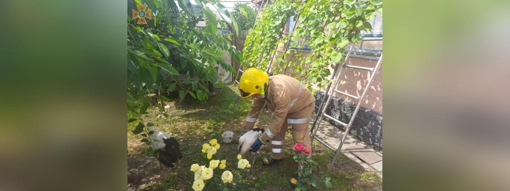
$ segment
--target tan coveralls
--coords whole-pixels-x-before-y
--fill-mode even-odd
[[[246,119],[244,130],[248,131],[252,129],[265,103],[267,104],[269,109],[273,112],[269,126],[261,136],[262,141],[266,144],[270,143],[272,151],[272,159],[281,159],[285,156],[283,149],[285,144],[284,139],[289,125],[292,125],[291,131],[292,131],[293,140],[302,144],[311,150],[311,144],[309,131],[309,123],[314,107],[314,98],[310,91],[299,81],[292,77],[284,75],[276,75],[269,78],[268,87],[265,94],[265,98],[252,101],[251,109]]]

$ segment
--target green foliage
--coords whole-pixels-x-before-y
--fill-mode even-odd
[[[254,26],[256,18],[256,13],[251,7],[246,4],[236,4],[233,13],[232,11],[232,16],[236,19],[239,25],[240,30],[248,30],[252,28]]]
[[[275,51],[278,41],[281,37],[281,31],[290,16],[295,14],[297,7],[296,3],[292,3],[288,0],[281,0],[283,1],[278,1],[264,9],[262,16],[257,23],[256,27],[250,31],[246,39],[243,51],[244,62],[243,63],[243,67],[247,68],[248,67],[257,66],[261,69],[265,69],[270,61],[272,55]]]
[[[151,142],[147,137],[153,132],[148,130],[141,117],[146,114],[151,105],[157,105],[161,113],[166,116],[164,109],[164,101],[168,101],[167,96],[175,92],[182,100],[189,94],[192,98],[202,101],[208,99],[209,83],[216,83],[218,79],[217,67],[220,66],[230,72],[235,74],[234,68],[223,60],[222,55],[228,51],[237,61],[241,59],[241,55],[235,46],[229,45],[230,34],[218,34],[218,26],[223,29],[233,29],[239,33],[236,21],[218,0],[198,0],[201,11],[199,16],[206,19],[207,28],[197,28],[200,18],[187,8],[182,0],[178,0],[178,5],[184,9],[180,10],[174,0],[128,0],[127,36],[128,54],[128,61],[127,65],[128,71],[127,92],[128,102],[141,102],[138,107],[128,104],[129,123],[138,122],[138,126],[131,133],[145,137],[141,141],[150,146]],[[151,9],[155,14],[152,19],[147,19],[147,25],[138,25],[135,19],[131,19],[131,10],[137,10],[137,5],[147,5],[147,9]],[[232,22],[227,23],[225,18],[217,18],[208,4],[217,11],[230,18]]]
[[[362,0],[358,1],[350,0],[343,1],[323,0],[281,0],[265,8],[262,13],[262,18],[258,20],[256,26],[248,35],[244,46],[243,55],[245,60],[242,67],[257,67],[264,70],[268,68],[276,49],[277,45],[286,45],[290,38],[302,38],[305,42],[296,46],[301,47],[306,43],[311,48],[311,52],[305,57],[299,58],[299,62],[286,59],[285,56],[291,54],[295,50],[288,50],[281,54],[277,54],[274,58],[272,66],[273,74],[284,73],[288,67],[294,68],[293,73],[307,80],[302,80],[310,90],[313,85],[317,85],[320,89],[329,83],[328,78],[330,75],[328,68],[333,68],[335,64],[344,60],[345,48],[347,44],[361,41],[360,31],[367,31],[371,30],[371,25],[368,21],[374,17],[375,13],[382,10],[382,1],[378,0]],[[298,22],[296,29],[286,36],[282,36],[282,30],[289,17],[294,15]]]
[[[233,46],[229,45],[230,34],[218,34],[218,26],[224,29],[233,29],[238,32],[235,20],[218,0],[198,0],[201,11],[200,16],[206,19],[207,28],[196,28],[199,18],[186,8],[179,10],[176,3],[171,0],[129,0],[128,5],[128,26],[127,30],[128,56],[128,89],[128,98],[132,100],[143,100],[143,105],[140,109],[136,108],[129,108],[131,112],[136,113],[139,120],[150,105],[160,103],[158,107],[163,111],[163,101],[168,100],[167,96],[176,91],[181,99],[188,95],[200,101],[208,99],[208,83],[218,83],[218,75],[216,67],[220,66],[230,72],[235,73],[233,67],[222,59],[222,55],[228,51],[236,60],[241,60],[241,53]],[[153,19],[147,19],[147,25],[137,25],[135,19],[131,19],[131,10],[143,4],[157,14]],[[215,10],[230,18],[233,22],[227,23],[225,18],[218,18],[206,4],[211,4]],[[183,0],[177,1],[181,7],[185,7]]]
[[[294,160],[301,166],[297,172],[300,177],[297,185],[296,190],[319,190],[324,188],[325,185],[328,188],[332,188],[331,177],[327,177],[323,176],[323,172],[316,172],[317,168],[318,168],[319,164],[310,158],[306,155],[302,155],[299,151],[294,156]]]

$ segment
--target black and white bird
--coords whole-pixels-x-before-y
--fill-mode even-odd
[[[155,130],[154,131],[153,126],[149,126],[147,130],[155,132],[147,138],[151,141],[151,148],[154,149],[157,154],[157,158],[159,162],[168,167],[174,167],[175,163],[176,163],[183,157],[180,151],[179,144],[175,138],[164,132]]]

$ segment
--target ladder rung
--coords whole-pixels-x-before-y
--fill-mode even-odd
[[[378,41],[382,40],[382,37],[365,37],[361,39],[363,40],[361,41]]]
[[[344,126],[347,126],[347,124],[338,120],[338,119],[333,118],[333,117],[328,115],[325,113],[324,112],[324,116],[338,123],[339,123]]]
[[[315,136],[316,141],[317,140],[325,146],[332,151],[336,151],[336,148],[334,148],[326,142],[319,137],[317,136]]]
[[[360,98],[357,96],[355,96],[342,91],[337,90],[333,90],[337,93],[339,93],[345,95],[354,99],[358,100]]]
[[[345,66],[351,68],[364,70],[373,71],[374,68],[364,67],[360,66],[350,65],[346,64]]]

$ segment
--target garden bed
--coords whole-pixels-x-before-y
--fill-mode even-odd
[[[194,176],[189,167],[195,163],[200,163],[204,158],[201,151],[202,145],[212,139],[221,140],[221,133],[228,130],[233,131],[236,138],[241,132],[241,126],[249,110],[250,102],[243,102],[238,95],[238,91],[233,84],[216,90],[216,95],[203,102],[189,99],[184,100],[181,107],[174,107],[178,97],[172,97],[169,102],[165,102],[169,107],[165,108],[166,117],[156,108],[149,109],[143,121],[154,123],[156,129],[170,133],[179,141],[183,157],[180,163],[173,168],[168,168],[160,164],[151,154],[147,146],[139,141],[143,138],[130,132],[135,128],[136,124],[129,124],[128,129],[128,190],[192,190]],[[313,159],[318,162],[321,169],[327,176],[331,177],[331,182],[334,187],[329,190],[382,190],[382,180],[375,173],[365,171],[363,167],[343,155],[338,158],[332,171],[326,170],[335,154],[318,142],[314,140],[313,147]],[[289,179],[296,176],[297,164],[292,157],[292,148],[293,144],[290,133],[288,133],[284,161],[273,166],[269,167],[262,165],[262,157],[270,155],[270,147],[263,147],[249,170],[254,172],[253,178],[248,177],[243,181],[250,186],[248,190],[272,190],[276,191],[287,190],[293,190],[288,183]],[[220,142],[221,147],[215,156],[227,160],[227,168],[236,166],[237,141],[228,144]],[[267,126],[270,113],[266,111],[261,114],[256,125],[260,127]],[[244,158],[251,160],[251,154],[245,154]]]

